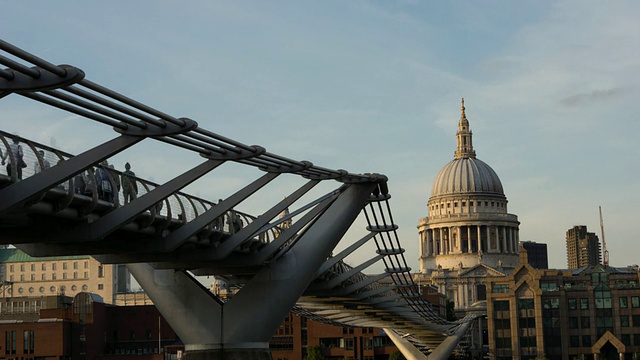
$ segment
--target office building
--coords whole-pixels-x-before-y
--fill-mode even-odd
[[[538,243],[531,241],[522,241],[521,245],[526,251],[528,258],[528,263],[533,267],[539,269],[548,269],[548,261],[547,244],[542,243]]]
[[[3,285],[0,293],[2,297],[65,295],[72,297],[81,292],[89,292],[100,296],[106,304],[115,303],[116,294],[130,292],[130,275],[125,266],[121,265],[103,265],[91,256],[67,256],[35,258],[16,248],[0,249],[1,281]]]
[[[569,269],[576,269],[578,268],[597,265],[601,263],[601,249],[598,237],[595,233],[588,232],[586,226],[580,225],[567,230],[566,235],[567,262]]]
[[[522,250],[520,258],[521,263],[507,276],[488,278],[487,306],[489,341],[489,355],[495,360],[547,358],[551,360],[594,359],[637,359],[640,353],[640,280],[637,266],[619,268],[600,265],[571,269],[536,269],[527,262],[526,250]]]

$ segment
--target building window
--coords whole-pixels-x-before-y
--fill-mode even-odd
[[[65,273],[67,272],[63,273],[63,279],[67,279],[67,273]]]
[[[43,286],[42,286],[39,288],[39,292],[42,293],[46,292],[45,291],[45,287]]]
[[[595,301],[596,309],[612,309],[611,298],[611,292],[609,288],[604,284],[600,284],[595,287],[594,296],[595,294]]]
[[[32,274],[30,275],[31,281],[35,281],[35,274]]]
[[[84,268],[87,269],[88,269],[89,266],[89,262],[88,261],[84,261]]]
[[[568,301],[568,306],[569,310],[577,310],[577,299],[575,298],[569,298]]]
[[[20,281],[22,282],[26,281],[25,280],[24,274],[21,274],[20,277]]]
[[[50,288],[50,292],[53,293],[54,293],[56,289],[55,286],[51,286]]]
[[[635,308],[639,308],[640,306],[640,297],[636,296],[632,296],[631,299],[632,307]]]
[[[35,271],[35,264],[31,264],[30,267],[31,271]]]
[[[23,352],[24,354],[28,354],[29,346],[29,332],[28,330],[24,330],[23,333]]]
[[[629,317],[626,315],[621,315],[620,318],[620,323],[621,327],[629,327]]]
[[[580,345],[580,337],[578,336],[570,336],[570,347],[579,347]]]
[[[559,289],[558,285],[556,282],[542,281],[540,283],[540,287],[542,291],[558,291]]]
[[[631,345],[631,338],[629,334],[622,334],[621,337],[621,341],[624,345],[629,346]]]
[[[77,286],[76,285],[72,285],[71,290],[75,292],[77,290]]]
[[[576,317],[570,317],[568,318],[569,322],[569,328],[573,329],[578,328],[578,318]]]
[[[591,341],[591,336],[589,335],[583,335],[582,338],[582,347],[590,347],[592,346]]]
[[[78,262],[73,262],[73,269],[78,269]]]
[[[20,266],[20,271],[23,272],[25,271],[25,266],[26,265],[22,264]]]
[[[63,264],[63,270],[67,270],[67,264],[65,261]]]
[[[347,350],[353,350],[354,346],[354,339],[352,338],[348,338],[344,339],[344,348]]]
[[[104,289],[104,285],[102,284],[98,284],[98,290],[103,290]]]
[[[46,274],[41,274],[41,280],[44,281],[46,280]]]
[[[10,275],[10,281],[13,282],[14,280],[14,275]]]
[[[98,277],[100,278],[104,277],[104,269],[102,265],[99,265],[98,268]]]
[[[73,279],[77,279],[77,274],[78,276],[77,272],[74,272],[73,275]]]
[[[84,279],[88,279],[88,272],[85,271],[84,274]]]
[[[52,273],[51,278],[52,280],[56,280],[57,279],[57,275],[56,273]]]
[[[588,329],[590,326],[590,317],[588,316],[582,316],[581,319],[581,328],[584,329]]]
[[[589,305],[588,300],[587,298],[581,298],[580,301],[580,309],[582,310],[589,309]]]
[[[476,289],[477,301],[480,301],[487,300],[486,295],[486,285],[482,284],[478,284],[477,286],[476,284]]]
[[[16,331],[6,331],[5,334],[5,353],[8,354],[16,354],[17,342],[17,335]]]
[[[493,284],[492,287],[492,292],[495,293],[508,293],[509,291],[509,284]]]
[[[621,297],[620,296],[619,301],[620,308],[627,308],[628,306],[628,298],[626,297]]]
[[[9,266],[10,272],[14,272],[14,265],[11,265]]]
[[[640,315],[632,315],[632,320],[634,328],[635,327],[640,327]],[[640,342],[636,344],[640,346]]]
[[[41,264],[41,269],[42,271],[46,271],[46,264],[44,263]]]
[[[469,204],[470,207],[473,207],[474,206],[474,202],[472,201],[470,201]]]
[[[55,272],[56,268],[56,263],[52,263],[51,267],[52,265],[52,270],[54,270]]]
[[[546,299],[543,299],[542,303],[543,305],[543,309],[559,309],[559,299],[557,298],[550,298]]]

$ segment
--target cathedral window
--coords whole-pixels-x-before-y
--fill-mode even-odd
[[[466,202],[463,201],[461,205],[463,207],[467,206],[466,205]]]
[[[474,206],[474,202],[472,201],[470,201],[469,204],[470,207],[473,207]]]

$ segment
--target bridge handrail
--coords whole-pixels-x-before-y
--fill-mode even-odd
[[[50,166],[54,166],[60,161],[67,160],[75,155],[6,131],[0,130],[0,151],[4,154],[12,154],[8,146],[14,138],[22,144],[23,158],[27,166],[22,171],[22,177],[26,178],[34,175],[38,169],[45,168],[44,161],[49,162]],[[195,218],[199,213],[208,210],[217,203],[180,191],[161,201],[157,206],[161,215],[165,216],[169,215],[168,208],[181,210],[177,212],[171,210],[171,220],[189,221]],[[136,176],[135,181],[139,182],[138,197],[161,185],[152,181]],[[217,220],[218,230],[229,233],[233,232],[234,227],[230,226],[232,217],[231,212],[227,212]],[[243,225],[249,225],[256,217],[250,214],[239,211],[233,210],[243,223]],[[276,237],[277,228],[273,228],[258,238],[263,242],[269,242]],[[11,178],[10,182],[17,182],[17,176],[15,168],[8,174],[7,168],[3,166],[0,170],[0,175],[4,174]],[[113,205],[118,206],[124,203],[124,193],[114,184],[118,196]],[[59,185],[67,191],[73,183],[71,179]],[[116,169],[109,169],[110,172],[120,178],[124,172]],[[44,151],[44,156],[38,154],[40,150]],[[95,173],[95,165],[91,170]],[[185,198],[182,202],[179,197]],[[86,173],[90,169],[84,169]],[[15,159],[10,161],[14,163]],[[196,204],[200,206],[199,210]],[[95,184],[95,180],[91,181]]]

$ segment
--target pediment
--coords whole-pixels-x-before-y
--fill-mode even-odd
[[[476,277],[488,277],[486,276],[495,277],[504,277],[505,274],[484,264],[478,264],[470,268],[464,270],[459,273],[458,277],[465,277],[469,278]]]

